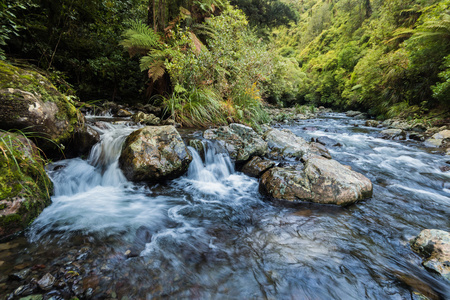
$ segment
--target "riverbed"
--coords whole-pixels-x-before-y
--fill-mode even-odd
[[[347,207],[304,203],[291,207],[273,203],[258,193],[258,180],[236,171],[228,155],[214,143],[205,143],[204,159],[192,147],[193,160],[187,174],[175,180],[150,186],[128,182],[118,167],[117,161],[124,138],[136,128],[124,122],[114,124],[106,122],[96,129],[102,133],[102,141],[93,148],[89,157],[58,161],[48,167],[48,173],[55,185],[55,193],[51,203],[25,233],[0,245],[0,295],[5,298],[16,290],[17,298],[36,292],[35,283],[48,273],[56,280],[48,290],[39,292],[48,298],[65,299],[74,295],[89,299],[139,299],[162,298],[237,299],[418,299],[418,292],[432,299],[450,298],[450,283],[422,267],[420,257],[409,248],[409,240],[426,228],[450,231],[450,172],[443,172],[440,168],[449,164],[450,158],[413,140],[396,141],[379,138],[380,128],[365,127],[363,120],[356,120],[337,113],[327,113],[318,118],[277,126],[289,129],[306,140],[317,139],[325,144],[334,159],[367,176],[374,184],[373,197]],[[199,131],[184,132],[185,139],[202,136]]]

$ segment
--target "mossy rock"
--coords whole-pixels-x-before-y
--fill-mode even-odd
[[[50,81],[40,74],[34,71],[25,70],[0,61],[0,128],[5,130],[14,129],[18,129],[30,132],[34,132],[39,137],[36,141],[39,147],[45,150],[53,148],[57,145],[66,143],[71,138],[74,131],[82,121],[82,115],[78,112],[70,98],[60,93]]]
[[[40,156],[37,148],[33,142],[23,136],[5,132],[0,132],[0,239],[6,237],[24,229],[39,215],[46,206],[50,204],[50,195],[53,188],[52,183],[46,173],[44,167],[44,161]]]

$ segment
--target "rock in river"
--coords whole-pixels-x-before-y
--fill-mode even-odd
[[[425,257],[425,259],[422,264],[428,269],[432,270],[440,274],[449,281],[450,279],[450,233],[442,230],[432,229],[425,229],[415,238],[410,241],[411,248],[416,252]]]
[[[263,174],[260,184],[260,191],[269,195],[271,198],[293,202],[298,202],[305,201],[326,204],[348,205],[368,197],[372,196],[372,184],[370,180],[361,174],[356,172],[334,160],[327,159],[317,156],[308,159],[305,164],[303,169],[295,168],[283,168],[275,167]]]
[[[185,173],[192,158],[186,146],[178,132],[174,126],[148,126],[135,131],[128,136],[124,144],[121,155],[119,159],[119,165],[127,179],[134,181],[156,181],[175,178]]]
[[[213,129],[209,129],[204,132],[204,138],[208,139],[217,140],[226,148],[229,153],[230,157],[234,159],[238,162],[245,162],[254,156],[262,156],[267,153],[268,149],[267,144],[252,128],[241,124],[237,124],[233,123],[228,126],[224,126]]]
[[[245,174],[249,176],[256,177],[260,177],[264,172],[273,167],[276,163],[273,161],[256,156],[256,157],[253,158],[243,166],[242,171]]]
[[[277,158],[301,158],[305,160],[309,157],[316,155],[322,156],[328,158],[332,158],[328,151],[323,145],[316,143],[309,143],[302,138],[294,134],[294,133],[287,129],[280,130],[276,129],[273,129],[266,132],[263,137],[268,144],[270,151],[270,156]]]

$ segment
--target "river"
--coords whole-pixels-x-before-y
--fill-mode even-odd
[[[58,161],[48,167],[48,173],[56,186],[52,202],[36,220],[26,233],[0,245],[0,296],[5,297],[48,272],[56,278],[56,283],[46,292],[47,298],[66,299],[75,293],[79,298],[98,299],[139,299],[162,298],[235,299],[420,299],[415,292],[423,294],[431,299],[450,299],[450,283],[423,268],[420,257],[410,249],[408,241],[423,229],[432,228],[450,231],[450,173],[440,170],[450,159],[411,140],[395,141],[378,138],[380,129],[363,126],[364,121],[350,119],[342,114],[330,113],[318,118],[280,126],[289,129],[308,140],[312,138],[324,141],[334,159],[367,176],[374,184],[373,197],[345,208],[304,203],[291,208],[272,203],[258,193],[258,180],[236,171],[228,155],[216,145],[207,142],[204,161],[194,149],[190,148],[194,158],[186,175],[166,183],[149,186],[128,182],[119,170],[117,161],[124,138],[136,128],[121,122],[116,124],[104,123],[96,129],[102,133],[102,141],[93,148],[89,157]],[[198,137],[202,132],[191,131],[183,133],[186,138]],[[10,275],[23,272],[26,281],[15,280]]]

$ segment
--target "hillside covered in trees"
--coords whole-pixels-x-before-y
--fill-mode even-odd
[[[217,1],[167,0],[90,1],[76,0],[50,1],[46,0],[22,1],[3,0],[0,7],[1,24],[0,31],[1,58],[20,66],[35,66],[49,77],[65,93],[76,95],[83,101],[111,100],[117,102],[150,103],[162,106],[179,122],[188,126],[199,126],[212,123],[223,124],[234,120],[254,125],[268,119],[262,107],[263,102],[284,106],[299,104],[325,105],[339,109],[361,109],[381,118],[398,116],[419,117],[426,113],[447,113],[450,105],[450,1],[423,0],[419,1],[381,0],[332,0],[272,1],[248,0]]]

